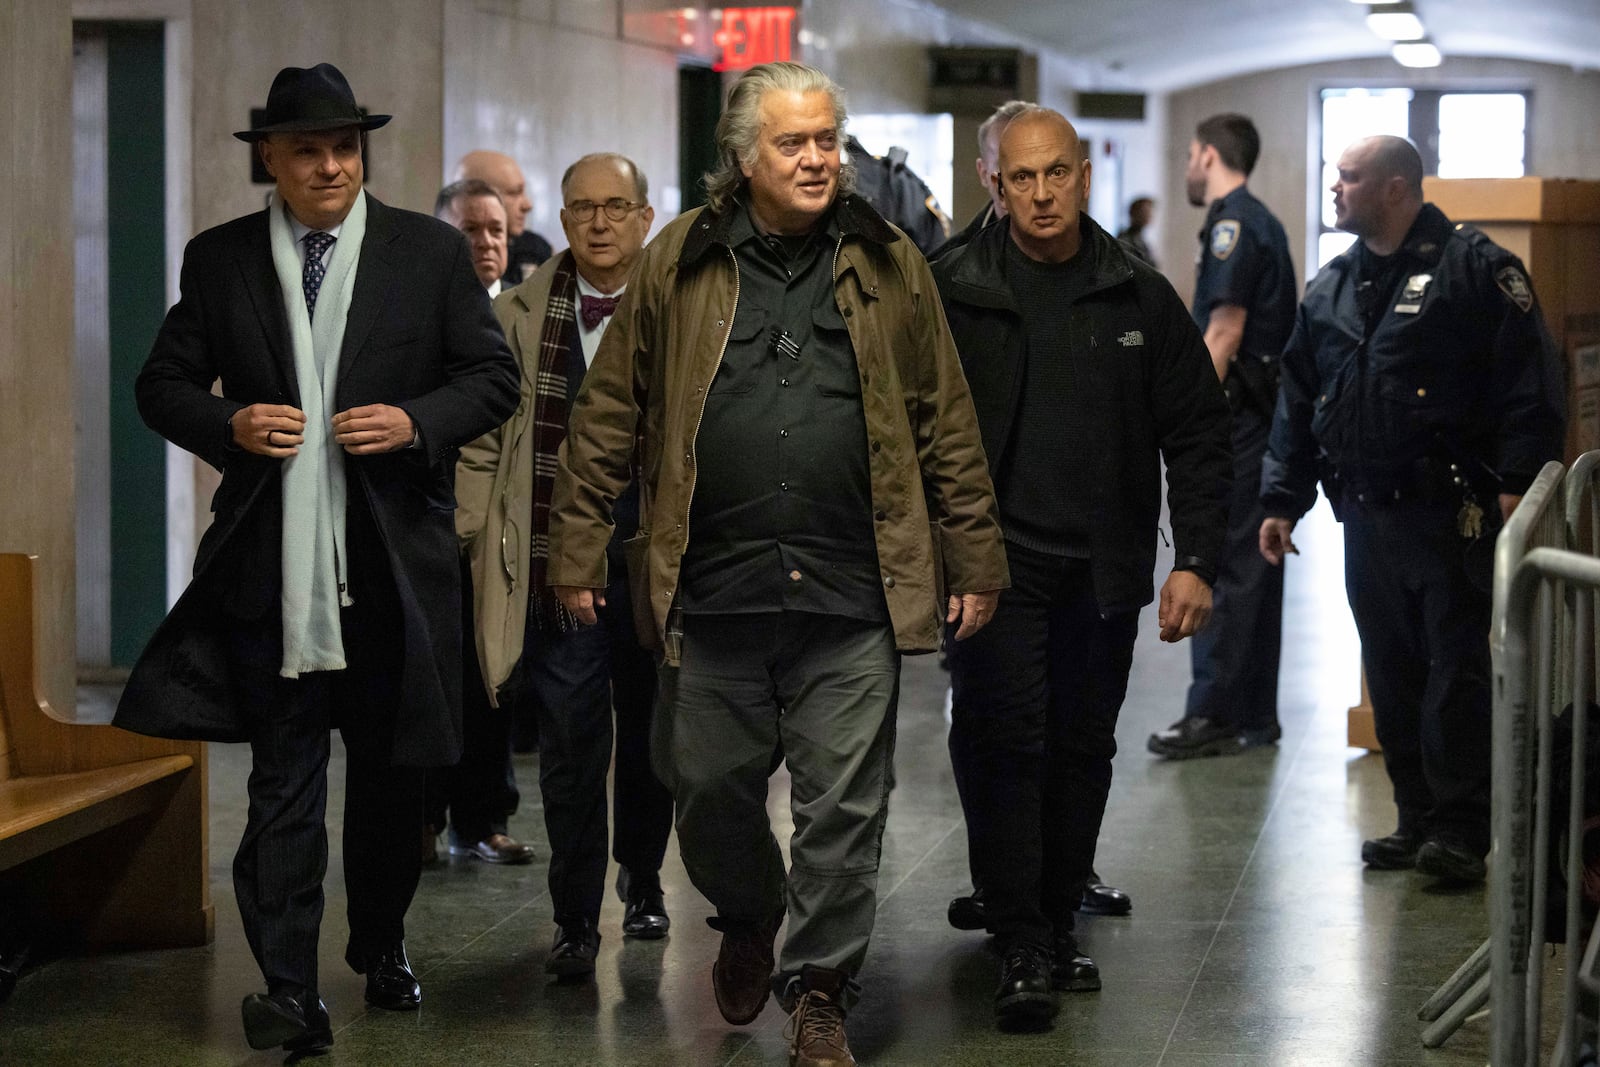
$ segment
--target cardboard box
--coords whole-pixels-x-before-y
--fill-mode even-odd
[[[1510,179],[1443,179],[1428,177],[1424,179],[1424,196],[1453,220],[1478,222],[1507,221],[1561,223],[1600,223],[1600,181],[1530,177]]]
[[[1374,713],[1364,668],[1361,673],[1361,699],[1359,704],[1347,710],[1347,743],[1349,747],[1366,749],[1373,752],[1382,752],[1376,734]]]
[[[1374,752],[1381,752],[1381,747],[1376,736],[1373,709],[1369,706],[1358,706],[1348,709],[1347,728],[1347,747],[1364,749]]]

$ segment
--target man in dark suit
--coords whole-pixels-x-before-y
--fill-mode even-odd
[[[277,187],[267,210],[203,232],[186,249],[179,302],[170,310],[135,387],[141,415],[154,430],[223,471],[211,525],[198,548],[194,579],[135,666],[115,719],[122,728],[159,736],[248,741],[252,754],[247,825],[233,867],[244,930],[268,988],[243,1000],[244,1027],[250,1046],[307,1053],[332,1044],[329,1017],[317,993],[317,947],[327,855],[325,816],[330,727],[340,728],[348,763],[343,845],[350,933],[345,960],[366,978],[366,1001],[383,1009],[416,1009],[422,994],[405,956],[403,921],[420,874],[415,830],[422,817],[422,767],[453,763],[461,749],[461,621],[453,488],[456,449],[506,419],[517,402],[518,374],[461,235],[439,220],[387,207],[363,192],[362,138],[390,117],[361,114],[341,72],[327,64],[282,70],[274,82],[259,126],[235,135],[255,144]]]

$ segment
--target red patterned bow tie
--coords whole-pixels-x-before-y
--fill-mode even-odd
[[[587,295],[580,295],[580,314],[585,330],[593,330],[606,318],[613,314],[619,301],[619,297],[595,297]]]

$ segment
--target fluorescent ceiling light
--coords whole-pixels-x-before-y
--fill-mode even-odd
[[[1416,68],[1433,67],[1439,66],[1443,59],[1437,47],[1428,41],[1417,42],[1395,43],[1392,49],[1392,55],[1396,62],[1403,66]]]
[[[1402,0],[1350,0],[1351,3],[1363,4],[1367,6],[1380,6],[1402,2]]]
[[[1381,38],[1392,41],[1412,41],[1420,39],[1425,36],[1425,30],[1421,21],[1407,3],[1402,9],[1391,11],[1372,10],[1367,14],[1366,21],[1370,29]]]

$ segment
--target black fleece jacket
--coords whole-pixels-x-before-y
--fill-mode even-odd
[[[1230,410],[1202,338],[1182,302],[1162,275],[1128,254],[1114,238],[1086,215],[1079,215],[1083,242],[1079,255],[1090,257],[1092,283],[1073,305],[1070,323],[1072,350],[1083,360],[1081,378],[1095,423],[1087,436],[1097,444],[1088,454],[1058,456],[1061,464],[1088,464],[1093,496],[1090,554],[1095,593],[1102,612],[1130,610],[1151,602],[1160,506],[1160,468],[1165,461],[1177,569],[1188,569],[1213,583],[1225,535],[1231,475]],[[1008,224],[987,227],[934,262],[934,273],[973,397],[991,474],[999,488],[1014,466],[1009,453],[1028,353],[1020,309],[1005,275],[1005,245],[1010,239]]]

